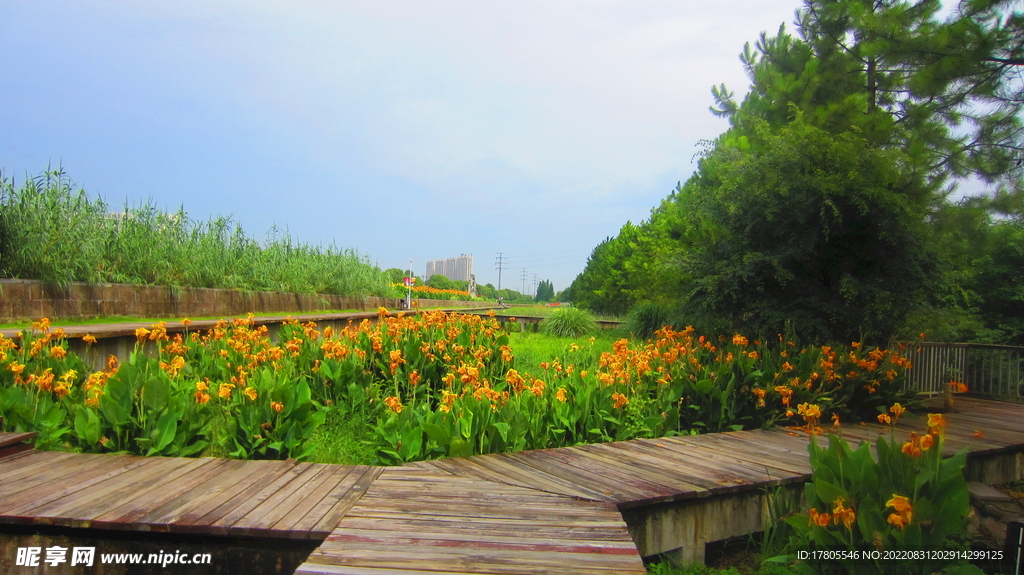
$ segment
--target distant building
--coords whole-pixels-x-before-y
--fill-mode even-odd
[[[469,281],[473,275],[473,256],[463,254],[457,257],[427,261],[424,281],[428,281],[432,275],[442,275],[452,280]]]

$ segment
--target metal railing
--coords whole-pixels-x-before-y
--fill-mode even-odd
[[[945,393],[949,388],[949,382],[955,381],[967,384],[969,392],[994,396],[1020,399],[1024,398],[1024,347],[961,343],[922,342],[906,344],[905,354],[912,363],[912,368],[908,372],[908,386],[920,393]]]

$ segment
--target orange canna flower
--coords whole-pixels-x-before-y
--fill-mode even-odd
[[[943,414],[928,414],[928,423],[929,433],[935,435],[942,435],[946,424]]]
[[[274,411],[279,413],[283,410],[284,406],[283,403],[279,402],[271,402],[270,406]]]
[[[984,434],[979,430],[974,430],[973,434],[972,432],[972,437],[979,438],[979,439],[984,437]],[[931,438],[931,435],[927,436]]]
[[[614,403],[613,407],[618,409],[623,407],[629,403],[629,399],[624,395],[620,393],[613,393],[612,396]]]
[[[882,413],[877,416],[879,423],[888,424],[888,425],[892,425],[892,420],[890,416],[888,414]]]
[[[400,398],[395,396],[385,398],[384,402],[387,407],[396,414],[401,413],[403,407],[401,403]]]
[[[851,508],[844,507],[844,498],[840,496],[834,501],[833,518],[835,524],[842,523],[848,530],[852,529],[852,525],[856,518],[856,512]]]
[[[886,502],[886,507],[893,507],[895,512],[890,515],[887,520],[890,524],[900,529],[902,529],[912,521],[913,510],[909,498],[893,494],[893,498]]]
[[[235,385],[227,383],[220,383],[218,390],[218,396],[223,399],[231,399],[231,392]]]
[[[250,400],[255,401],[257,398],[257,391],[251,387],[247,387],[243,392]]]
[[[898,419],[906,410],[901,404],[897,402],[890,407],[889,411],[894,414],[894,419]]]
[[[566,388],[560,387],[556,390],[555,399],[562,403],[566,403]]]
[[[97,339],[92,335],[91,334],[87,334],[82,338],[83,342],[89,345],[96,343]]]

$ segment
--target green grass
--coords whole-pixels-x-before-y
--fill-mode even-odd
[[[150,203],[124,207],[119,213],[77,187],[59,168],[25,180],[19,188],[0,173],[0,277],[36,279],[61,289],[72,282],[119,283],[349,295],[389,295],[391,290],[383,272],[355,250],[295,242],[287,231],[272,228],[263,242],[251,237],[229,217],[215,217],[206,221],[192,220],[182,208],[173,213],[163,212]]]
[[[374,461],[374,450],[369,442],[373,439],[370,424],[360,414],[348,411],[341,407],[335,407],[328,414],[324,425],[320,426],[309,440],[307,445],[315,446],[310,462],[350,465],[371,465]]]
[[[539,305],[514,305],[501,309],[495,309],[496,315],[519,317],[549,317],[559,310],[571,308],[571,305],[567,304],[553,307],[537,304]],[[610,315],[599,315],[592,315],[596,320],[607,321],[622,321],[622,317]]]

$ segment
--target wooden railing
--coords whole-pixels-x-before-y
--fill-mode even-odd
[[[913,366],[908,372],[908,386],[922,393],[946,393],[952,380],[966,384],[970,392],[999,397],[1024,399],[1024,347],[961,343],[921,342],[908,344],[906,353]]]

